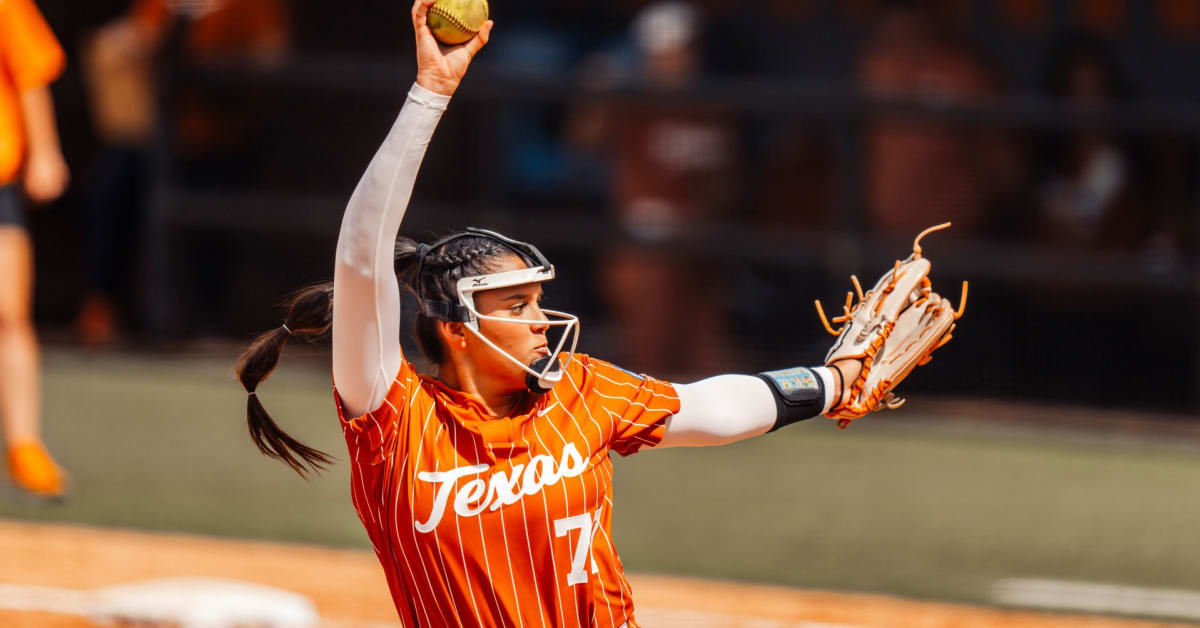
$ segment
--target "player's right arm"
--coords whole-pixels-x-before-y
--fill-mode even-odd
[[[427,26],[427,13],[435,0],[416,0],[411,13],[416,40],[417,78],[397,119],[351,196],[342,223],[337,244],[334,277],[333,331],[333,379],[346,412],[353,417],[380,406],[403,361],[400,345],[400,289],[393,267],[393,248],[409,201],[421,161],[441,115],[475,55],[488,41],[492,23],[487,21],[475,38],[459,46],[441,46]]]

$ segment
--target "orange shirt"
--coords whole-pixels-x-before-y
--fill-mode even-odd
[[[448,388],[432,378],[420,376],[405,361],[379,410],[348,421],[337,403],[352,462],[352,499],[382,564],[398,613],[406,626],[622,626],[634,626],[631,590],[612,541],[612,450],[624,456],[662,441],[665,419],[679,410],[679,399],[671,384],[632,373],[578,353],[566,364],[564,380],[520,414],[509,418],[492,418],[477,398]]]
[[[26,141],[19,95],[22,91],[46,86],[58,77],[65,64],[65,54],[32,0],[0,0],[0,186],[12,182],[20,169],[26,148]]]

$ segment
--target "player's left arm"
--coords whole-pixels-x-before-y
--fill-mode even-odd
[[[823,415],[838,407],[846,396],[845,385],[854,382],[861,365],[857,360],[843,360],[829,367],[797,368],[768,372],[757,375],[721,375],[689,384],[675,385],[681,410],[666,419],[664,435],[657,447],[708,446],[727,444],[769,432],[806,419]]]

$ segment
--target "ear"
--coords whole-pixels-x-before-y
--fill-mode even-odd
[[[463,323],[459,322],[451,322],[439,321],[438,326],[441,337],[446,346],[452,349],[465,349],[466,345],[466,334]]]

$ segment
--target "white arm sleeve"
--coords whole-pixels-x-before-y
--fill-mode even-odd
[[[776,401],[768,383],[756,376],[742,375],[721,375],[690,384],[675,386],[680,400],[680,411],[666,420],[665,433],[657,448],[722,445],[765,433],[775,426],[777,415]],[[819,367],[811,369],[821,378],[825,394],[822,414],[828,412],[833,400],[834,378],[826,367]]]
[[[333,327],[333,380],[348,416],[357,416],[380,406],[403,361],[399,339],[401,319],[399,286],[393,267],[394,244],[413,189],[418,170],[434,131],[450,99],[414,84],[396,121],[353,192],[344,215],[337,244],[334,277]]]

